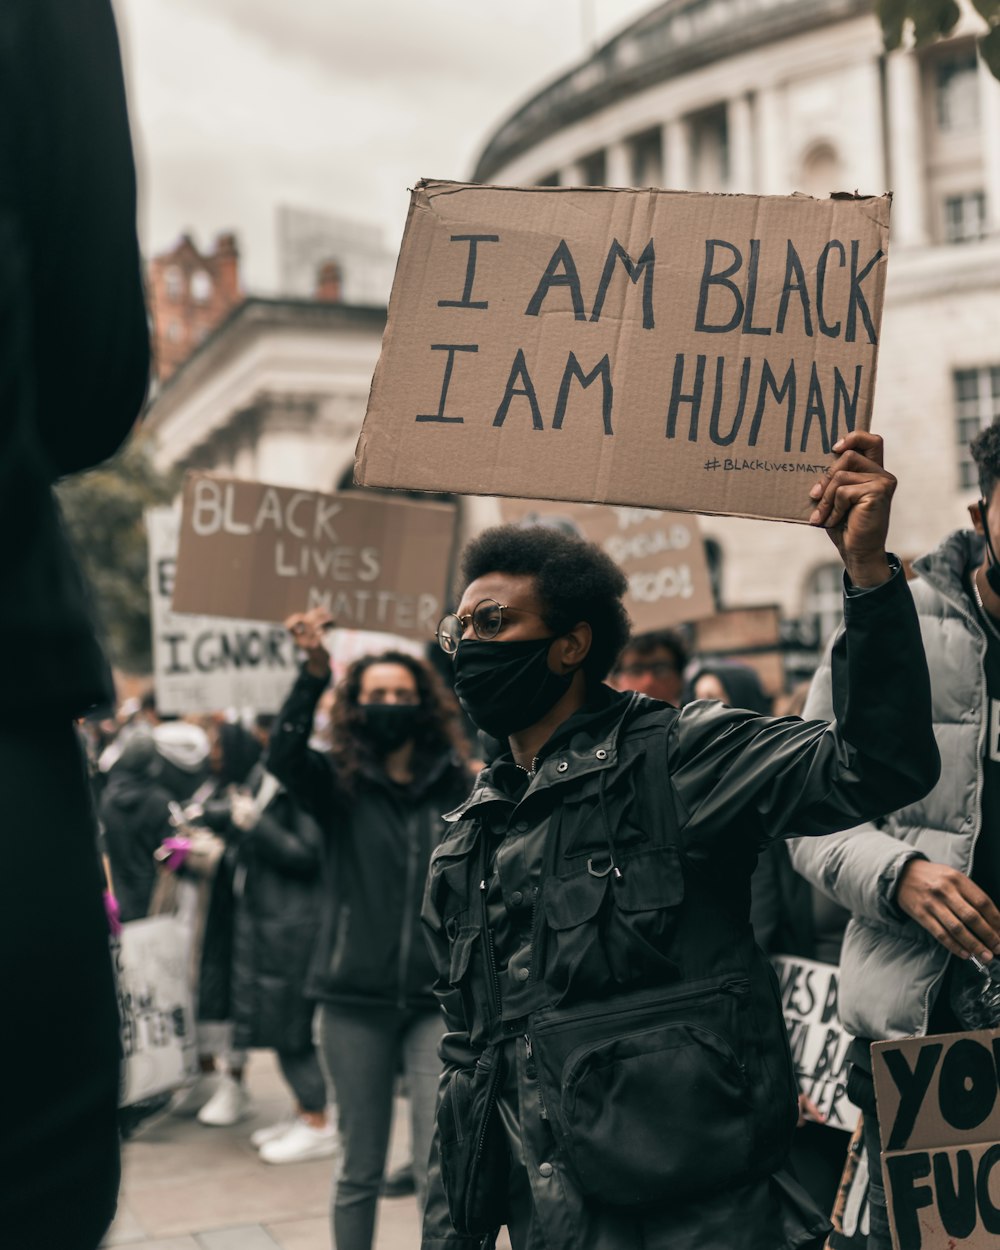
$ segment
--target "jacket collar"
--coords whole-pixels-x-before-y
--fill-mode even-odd
[[[620,739],[626,723],[641,711],[661,706],[646,696],[632,692],[615,700],[608,709],[608,721],[597,734],[594,725],[565,737],[564,730],[572,730],[572,717],[565,723],[542,749],[539,766],[521,801],[528,796],[551,786],[577,780],[584,776],[614,767],[618,763]],[[482,770],[469,797],[457,808],[443,817],[446,821],[455,823],[476,809],[490,803],[500,802],[510,806],[512,799],[494,783],[492,765]]]
[[[914,572],[922,578],[963,615],[968,616],[970,612],[965,586],[965,576],[968,569],[982,562],[985,543],[983,538],[971,530],[958,530],[947,536],[938,548],[915,561],[913,565]]]

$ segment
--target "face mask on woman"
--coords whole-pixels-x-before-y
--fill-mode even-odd
[[[380,754],[388,754],[400,747],[414,736],[422,709],[419,705],[374,703],[359,705],[365,734]]]

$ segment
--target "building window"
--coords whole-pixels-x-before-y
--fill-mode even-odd
[[[730,170],[727,115],[725,106],[719,106],[691,118],[691,145],[693,180],[693,189],[708,192],[724,191],[728,185]]]
[[[819,566],[812,571],[807,580],[803,602],[803,618],[811,627],[819,645],[823,645],[843,621],[843,565],[835,563],[828,563]]]
[[[723,552],[721,545],[715,539],[707,538],[704,540],[704,548],[714,602],[717,610],[722,607]]]
[[[954,371],[953,376],[959,467],[959,485],[962,490],[978,488],[978,473],[969,451],[969,442],[1000,416],[1000,364],[976,369],[963,369]]]
[[[635,137],[631,142],[631,184],[636,187],[662,186],[663,177],[663,157],[662,130],[658,128]]]
[[[934,77],[935,115],[938,129],[949,133],[976,129],[979,124],[979,95],[976,47],[970,46],[942,56],[935,62]]]
[[[947,243],[960,243],[984,239],[986,232],[986,206],[985,195],[981,190],[957,195],[946,197],[944,202],[945,216],[945,239]]]
[[[205,304],[210,301],[213,291],[213,284],[210,275],[204,270],[198,270],[191,277],[191,291],[193,299],[200,304]]]
[[[809,195],[819,198],[826,198],[840,189],[844,180],[840,160],[837,152],[831,144],[825,140],[813,144],[806,153],[803,159],[797,188]]]
[[[164,285],[167,298],[172,302],[179,302],[183,298],[185,287],[184,276],[179,267],[172,265],[167,268],[164,273]]]
[[[604,150],[599,150],[580,159],[579,164],[581,179],[581,185],[593,187],[606,185],[606,159]]]

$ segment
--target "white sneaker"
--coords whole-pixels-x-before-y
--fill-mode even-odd
[[[329,1157],[335,1154],[339,1143],[338,1131],[329,1123],[322,1128],[315,1128],[300,1118],[293,1125],[284,1135],[263,1145],[260,1150],[261,1161],[271,1164],[282,1164]]]
[[[289,1118],[255,1130],[250,1137],[251,1144],[258,1150],[267,1143],[284,1136],[294,1125],[298,1121],[294,1118]]]
[[[198,1113],[197,1118],[202,1125],[221,1127],[233,1125],[250,1113],[250,1098],[243,1084],[228,1074],[220,1075],[218,1089]]]
[[[195,1117],[211,1099],[218,1089],[219,1075],[214,1072],[200,1072],[191,1084],[178,1090],[170,1109],[171,1113],[183,1117]]]

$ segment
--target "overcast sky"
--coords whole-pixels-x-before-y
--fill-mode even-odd
[[[591,40],[601,41],[653,6],[655,0],[114,0],[124,47],[140,175],[140,228],[147,253],[163,250],[188,228],[204,246],[221,230],[234,229],[240,238],[245,285],[253,291],[271,291],[276,281],[274,209],[281,204],[335,212],[383,225],[388,246],[395,251],[405,216],[408,188],[420,176],[465,179],[484,140],[515,105],[582,57]]]

